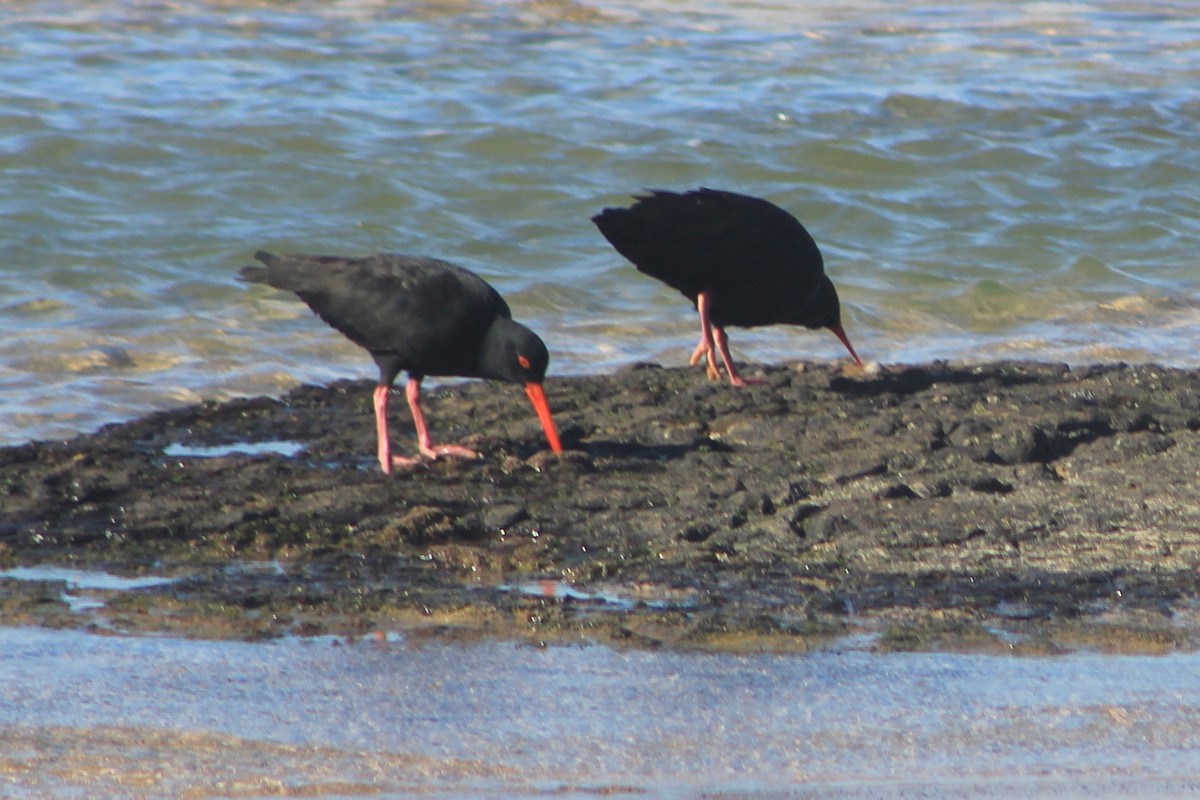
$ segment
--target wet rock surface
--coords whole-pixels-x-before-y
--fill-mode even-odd
[[[479,461],[439,460],[385,477],[375,464],[369,383],[354,382],[162,412],[70,440],[0,449],[0,568],[44,564],[177,577],[174,583],[106,594],[82,611],[65,603],[61,586],[0,578],[0,622],[207,637],[253,638],[310,634],[367,635],[377,632],[719,649],[800,651],[863,632],[878,649],[1159,652],[1197,648],[1200,630],[1200,373],[1148,365],[1073,368],[1051,363],[887,365],[871,374],[811,363],[750,368],[766,383],[739,389],[707,381],[702,370],[635,365],[613,375],[549,379],[545,386],[567,453],[551,455],[520,387],[474,382],[429,391],[426,410],[437,439],[463,443],[485,454]],[[395,452],[412,453],[411,423],[398,407],[393,419]]]

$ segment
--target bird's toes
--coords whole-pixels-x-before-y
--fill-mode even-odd
[[[422,451],[428,458],[435,459],[442,457],[449,457],[469,459],[475,459],[480,458],[480,454],[473,450],[457,445],[448,444],[433,446]]]
[[[404,469],[414,467],[420,463],[421,459],[417,457],[407,457],[395,455],[390,455],[390,467],[383,470],[387,475],[394,469]]]

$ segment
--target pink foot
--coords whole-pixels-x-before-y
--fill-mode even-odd
[[[389,467],[383,469],[385,474],[390,474],[393,469],[400,468],[404,469],[413,467],[421,463],[421,459],[417,457],[407,457],[395,455],[390,455],[390,462]]]
[[[433,445],[421,444],[420,449],[423,456],[435,460],[440,457],[447,457],[471,459],[476,459],[480,457],[479,453],[468,448],[457,445],[450,444],[442,445]]]

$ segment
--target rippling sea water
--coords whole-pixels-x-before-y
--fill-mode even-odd
[[[1200,335],[1200,16],[1185,2],[736,2],[432,0],[428,2],[29,2],[0,2],[0,444],[67,435],[157,408],[207,398],[280,392],[297,383],[375,375],[371,360],[285,295],[237,283],[236,271],[257,248],[360,254],[384,250],[440,256],[469,265],[493,282],[550,346],[556,374],[604,371],[637,359],[683,364],[696,338],[694,315],[676,293],[639,275],[597,234],[588,217],[644,188],[719,187],[765,196],[795,213],[817,238],[843,300],[847,332],[863,357],[882,362],[1023,357],[1083,362],[1123,360],[1197,366]],[[841,345],[828,333],[779,328],[732,332],[735,356],[756,361],[842,357]]]

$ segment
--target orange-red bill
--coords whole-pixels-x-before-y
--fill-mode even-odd
[[[552,451],[556,453],[561,453],[562,449],[545,396],[542,385],[534,382],[530,382],[525,385],[526,393],[534,407],[543,428]]]
[[[830,326],[830,330],[835,334],[848,350],[858,365],[862,365],[861,359],[859,358],[840,324]]]

